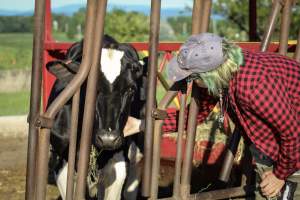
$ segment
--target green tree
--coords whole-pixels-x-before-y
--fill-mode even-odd
[[[114,9],[106,14],[105,21],[105,33],[113,36],[117,40],[121,42],[146,41],[148,41],[149,27],[149,20],[147,16],[141,13],[135,12],[128,12],[118,9]],[[77,31],[77,27],[79,24],[84,31],[85,15],[85,8],[83,8],[74,14],[70,23],[68,34],[69,37],[74,38]]]

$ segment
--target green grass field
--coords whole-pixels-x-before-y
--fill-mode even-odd
[[[28,114],[29,106],[29,102],[30,96],[29,91],[20,91],[22,92],[6,93],[0,93],[0,116],[13,115],[21,115]]]
[[[0,70],[3,69],[22,69],[27,68],[27,69],[31,67],[32,51],[32,34],[30,33],[1,33],[0,36]]]

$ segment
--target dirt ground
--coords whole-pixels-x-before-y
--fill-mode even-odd
[[[26,166],[27,137],[16,138],[14,137],[9,138],[1,138],[0,141],[0,199],[13,200],[23,200],[25,196]],[[58,195],[56,187],[50,186],[48,188],[48,200],[54,200]]]

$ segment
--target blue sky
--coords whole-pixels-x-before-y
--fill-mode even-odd
[[[0,10],[11,10],[24,11],[33,10],[34,6],[34,0],[0,0]],[[186,4],[187,5],[192,5],[193,0],[161,0],[162,7],[166,8],[169,7],[180,7],[184,8]],[[150,6],[151,2],[151,0],[122,0],[124,1],[118,0],[108,0],[109,5],[110,4],[120,4],[122,1],[122,4],[139,5],[146,5]],[[86,0],[52,0],[52,6],[55,7],[59,7],[71,4],[86,4]]]

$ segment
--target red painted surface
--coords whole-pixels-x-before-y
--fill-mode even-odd
[[[70,47],[71,43],[62,42],[58,42],[54,41],[51,34],[52,30],[51,23],[52,23],[51,16],[51,0],[46,0],[45,30],[45,41],[43,75],[43,102],[44,110],[52,87],[55,80],[54,76],[49,73],[46,69],[46,63],[57,58],[61,58],[61,53],[63,53]],[[194,154],[194,160],[201,163],[203,159],[208,163],[212,164],[220,158],[223,151],[225,147],[223,143],[212,144],[207,141],[200,141],[196,142]],[[176,156],[176,140],[167,136],[167,134],[165,134],[162,140],[161,147],[161,157],[164,159],[170,159],[174,160]],[[169,60],[171,55],[170,53],[179,49],[181,43],[175,42],[163,42],[159,44],[158,49],[160,51],[165,52],[166,59]],[[241,42],[237,44],[246,49],[255,51],[259,51],[260,43],[258,42]],[[139,51],[144,51],[150,49],[148,43],[142,42],[133,42],[132,45]],[[277,52],[279,47],[278,43],[271,43],[268,52]],[[295,52],[295,45],[289,45],[288,52]],[[161,70],[163,67],[161,64]]]

